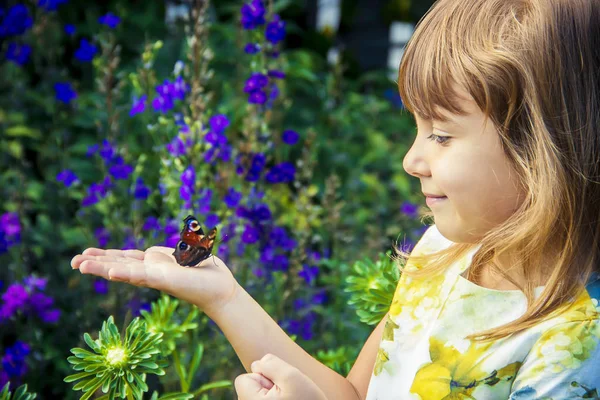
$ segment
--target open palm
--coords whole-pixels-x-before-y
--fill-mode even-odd
[[[81,273],[95,275],[108,280],[125,282],[133,285],[154,288],[165,292],[196,305],[206,312],[211,309],[216,309],[227,303],[234,295],[238,286],[237,282],[228,267],[217,256],[212,256],[192,268],[179,266],[172,254],[174,249],[169,247],[153,246],[144,251],[138,250],[127,250],[88,248],[81,254],[74,257],[71,261],[71,266],[75,269],[79,269]]]

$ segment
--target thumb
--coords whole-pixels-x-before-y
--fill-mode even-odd
[[[273,383],[260,374],[254,373],[246,373],[238,376],[234,382],[235,389],[239,400],[247,400],[262,399],[266,396],[273,384]]]
[[[268,353],[259,360],[252,363],[251,368],[252,372],[261,374],[272,381],[276,385],[280,386],[289,374],[297,369],[273,354]]]

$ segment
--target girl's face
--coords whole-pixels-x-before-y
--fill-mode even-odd
[[[517,177],[503,151],[498,133],[490,120],[485,123],[485,116],[468,94],[459,90],[464,100],[460,100],[460,106],[469,114],[461,116],[443,112],[451,121],[447,122],[424,120],[416,115],[417,135],[413,144],[403,160],[403,166],[407,173],[420,179],[422,192],[446,198],[430,205],[437,228],[444,237],[456,243],[476,243],[488,231],[505,220],[516,211],[524,197],[517,184]]]

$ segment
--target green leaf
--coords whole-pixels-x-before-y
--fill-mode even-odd
[[[73,374],[68,376],[63,379],[64,382],[68,383],[73,382],[80,379],[88,376],[95,375],[95,372],[80,372],[82,373]]]
[[[203,355],[204,347],[201,342],[195,349],[192,359],[190,363],[187,376],[188,378],[188,387],[190,387],[194,376],[201,362]]]
[[[221,380],[223,381],[218,381],[206,384],[202,386],[197,390],[194,393],[194,395],[198,395],[206,391],[217,388],[223,388],[232,386],[232,381],[228,380]]]
[[[41,138],[41,134],[39,130],[22,125],[19,125],[10,127],[5,130],[5,134],[8,136],[17,137],[28,137],[33,139],[37,139]]]

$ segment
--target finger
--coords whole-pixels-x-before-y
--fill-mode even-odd
[[[97,261],[104,262],[119,262],[123,263],[134,262],[139,262],[140,260],[129,258],[118,257],[108,256],[103,256],[81,255],[76,255],[71,261],[72,268],[79,268],[80,264],[87,260]]]
[[[145,254],[143,251],[134,249],[121,250],[117,249],[107,249],[93,248],[89,248],[83,251],[82,255],[104,256],[108,256],[128,258],[143,260]]]
[[[269,391],[270,390],[263,386],[263,382],[260,378],[265,378],[257,374],[249,373],[240,375],[235,379],[234,384],[236,392],[238,395],[239,400],[247,400],[264,399]]]
[[[252,372],[262,374],[273,382],[281,387],[284,382],[294,373],[301,373],[298,369],[289,364],[273,354],[268,353],[259,360],[252,363],[251,368]]]

